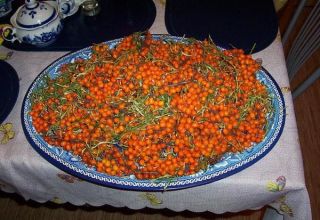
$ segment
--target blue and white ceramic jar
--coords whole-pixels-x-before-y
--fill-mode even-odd
[[[54,42],[57,38],[62,29],[61,17],[60,17],[57,3],[54,1],[48,1],[38,2],[35,0],[26,0],[24,5],[21,6],[14,14],[11,18],[10,21],[13,27],[14,28],[8,27],[6,29],[12,29],[12,36],[9,40],[7,37],[4,39],[12,42],[16,40],[25,43],[34,45],[39,47],[43,47],[48,45]]]

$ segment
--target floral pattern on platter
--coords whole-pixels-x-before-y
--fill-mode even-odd
[[[73,62],[78,58],[86,59],[91,56],[91,46],[83,49],[65,56],[59,59],[45,69],[35,80],[30,87],[25,97],[22,108],[22,125],[27,138],[33,147],[38,152],[51,163],[74,176],[102,185],[116,188],[143,191],[153,191],[174,190],[197,186],[213,182],[225,178],[238,172],[253,164],[267,154],[273,147],[279,139],[284,127],[285,119],[285,103],[280,88],[268,72],[263,68],[257,72],[257,77],[261,82],[267,86],[274,108],[274,112],[268,116],[269,123],[267,128],[268,132],[262,142],[254,145],[243,152],[234,154],[230,153],[225,154],[218,163],[211,165],[206,169],[192,175],[160,180],[137,180],[134,175],[123,177],[110,176],[104,173],[99,172],[82,162],[80,158],[66,151],[59,147],[48,145],[36,131],[32,124],[32,119],[28,113],[31,105],[30,98],[32,92],[43,83],[44,76],[48,76],[54,79],[59,73],[59,69],[63,64]],[[153,38],[158,39],[178,41],[184,41],[184,38],[164,35],[153,35]],[[106,42],[111,49],[119,43],[121,39]]]
[[[39,34],[41,35],[36,35],[32,37],[29,35],[24,36],[22,40],[22,41],[26,43],[35,45],[40,46],[46,46],[54,42],[62,29],[62,24],[59,24],[56,29],[52,29],[50,32],[46,32]]]

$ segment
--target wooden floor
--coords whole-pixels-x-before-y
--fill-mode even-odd
[[[53,219],[62,219],[67,220],[72,219],[83,220],[88,219],[92,220],[105,219],[112,219],[116,220],[129,219],[144,219],[153,220],[157,219],[161,220],[168,219],[212,219],[255,220],[260,219],[264,212],[264,209],[256,211],[247,211],[235,214],[216,215],[209,213],[204,213],[198,214],[189,212],[175,213],[168,210],[164,210],[160,211],[148,209],[137,211],[126,209],[118,209],[107,206],[95,208],[93,207],[76,207],[69,205],[60,206],[52,203],[40,204],[33,202],[27,202],[19,196],[0,192],[0,219],[44,219],[48,220]],[[300,140],[303,155],[305,171],[306,182],[310,196],[312,207],[313,219],[320,219],[320,204],[319,200],[320,196],[320,165],[319,161],[320,155],[320,106],[319,102],[320,98],[320,80],[319,80],[303,94],[296,99],[294,103],[296,114]],[[294,88],[312,72],[319,64],[320,56],[319,51],[315,56],[306,63],[292,83],[291,87]],[[283,9],[279,15],[280,30],[284,30],[294,10],[297,5],[297,1],[293,0]],[[296,27],[296,34],[303,21],[312,8],[307,4]],[[292,41],[290,38],[288,46],[284,48],[286,53]]]

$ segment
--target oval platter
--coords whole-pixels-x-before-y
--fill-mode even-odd
[[[32,119],[29,114],[31,105],[30,98],[34,90],[40,86],[43,82],[44,77],[48,75],[51,78],[55,78],[59,73],[59,68],[64,64],[72,62],[79,58],[88,59],[91,55],[91,46],[69,54],[53,62],[38,75],[29,88],[25,96],[22,107],[22,124],[26,137],[34,149],[43,157],[55,166],[70,174],[93,183],[114,188],[126,190],[149,191],[178,190],[210,183],[225,178],[238,172],[250,166],[265,156],[275,145],[279,139],[283,130],[285,121],[285,105],[283,96],[279,87],[276,82],[268,72],[263,68],[256,73],[256,77],[267,87],[272,103],[274,110],[272,114],[268,115],[268,126],[264,140],[241,153],[226,153],[218,163],[209,166],[206,171],[201,171],[192,175],[160,180],[137,180],[134,176],[122,177],[111,176],[104,173],[97,172],[96,169],[88,166],[82,162],[80,157],[74,155],[70,152],[66,151],[59,147],[50,145],[37,133],[32,123]],[[153,38],[158,40],[165,39],[183,42],[184,38],[165,35],[153,35]],[[115,47],[122,39],[118,39],[106,42],[110,48]]]

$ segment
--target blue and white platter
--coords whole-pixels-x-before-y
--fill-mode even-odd
[[[41,85],[45,76],[49,76],[50,78],[54,78],[59,74],[59,70],[62,65],[67,63],[74,62],[77,58],[88,59],[91,55],[91,46],[81,50],[68,54],[52,63],[39,74],[29,88],[25,96],[22,107],[22,124],[26,137],[36,151],[43,157],[55,166],[70,174],[93,183],[109,187],[126,190],[147,191],[152,191],[175,190],[188,188],[211,183],[237,173],[253,164],[265,156],[276,144],[280,137],[284,127],[285,119],[285,105],[283,96],[279,87],[276,82],[268,72],[263,68],[256,73],[256,77],[267,87],[272,103],[274,111],[268,117],[268,130],[262,142],[254,145],[249,149],[241,153],[231,154],[233,153],[226,153],[217,164],[210,165],[208,169],[189,176],[185,176],[161,180],[137,180],[134,176],[122,177],[111,176],[97,171],[93,168],[88,166],[77,156],[57,146],[51,146],[37,133],[32,123],[32,119],[29,114],[31,104],[30,99],[32,92]],[[165,39],[177,41],[184,41],[184,38],[162,35],[152,35],[156,39]],[[106,42],[110,48],[115,47],[122,39],[118,39]]]

